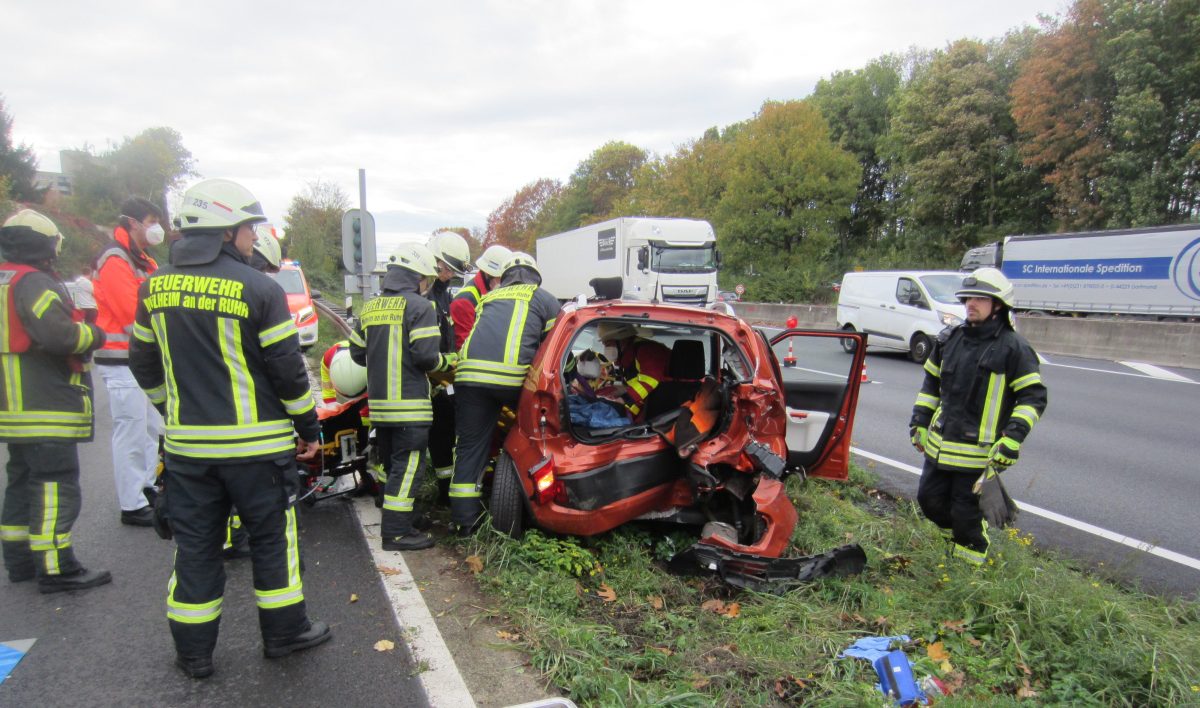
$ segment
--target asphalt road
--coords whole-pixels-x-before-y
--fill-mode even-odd
[[[1164,369],[1195,383],[1153,377],[1123,363],[1050,355],[1041,368],[1049,393],[1049,408],[1022,449],[1019,464],[1003,475],[1007,487],[1015,500],[1200,560],[1200,519],[1194,510],[1200,505],[1197,423],[1200,419],[1200,370]],[[919,468],[923,460],[909,445],[907,425],[923,369],[900,355],[868,352],[867,369],[871,383],[862,386],[852,438],[855,449]],[[1045,547],[1058,549],[1096,570],[1152,591],[1195,597],[1200,581],[1200,570],[1123,545],[1025,511],[1017,524]],[[795,348],[800,371],[785,376],[817,376],[845,371],[849,357],[832,353],[827,346],[808,351]],[[857,461],[880,475],[883,489],[911,498],[915,497],[918,476],[859,454]]]
[[[175,544],[159,539],[151,529],[121,526],[112,478],[108,402],[102,383],[97,393],[97,441],[80,447],[84,508],[72,534],[77,555],[86,566],[112,570],[112,584],[83,592],[40,595],[34,583],[11,584],[0,575],[0,642],[36,638],[37,642],[0,686],[0,706],[373,705],[427,705],[404,640],[359,527],[346,500],[327,500],[312,508],[302,508],[299,517],[306,597],[310,618],[327,620],[333,628],[333,640],[320,647],[271,662],[263,658],[248,558],[226,563],[228,577],[214,676],[201,682],[185,678],[173,665],[174,651],[165,616],[165,594]],[[395,650],[377,653],[372,646],[380,639],[392,640]],[[0,456],[7,463],[7,449]]]

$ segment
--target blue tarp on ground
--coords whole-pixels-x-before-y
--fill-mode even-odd
[[[0,643],[0,683],[3,683],[12,671],[33,645],[37,639],[20,640],[8,641]]]

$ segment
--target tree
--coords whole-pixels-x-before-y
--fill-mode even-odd
[[[752,271],[760,275],[752,279],[752,293],[757,297],[774,300],[789,300],[814,296],[834,273],[829,255],[835,244],[836,223],[844,217],[853,199],[859,179],[859,167],[853,155],[832,144],[829,127],[812,101],[766,102],[756,116],[740,131],[732,146],[730,179],[717,209],[717,230],[728,268],[737,271]]]
[[[288,257],[300,261],[310,281],[325,289],[335,289],[340,287],[341,259],[341,223],[343,214],[349,206],[350,201],[346,194],[335,184],[318,180],[307,184],[304,193],[294,196],[284,218],[287,241]]]
[[[35,189],[34,184],[37,168],[37,162],[32,148],[24,144],[16,146],[12,141],[13,118],[9,115],[2,95],[0,95],[0,179],[6,182],[8,195],[18,200],[30,202],[40,202],[43,196],[40,190]]]
[[[96,156],[87,148],[76,151],[78,167],[72,176],[73,186],[72,204],[74,212],[100,223],[110,223],[116,219],[120,204],[131,195],[142,196],[157,204],[165,206],[167,193],[181,186],[186,179],[196,175],[193,157],[183,144],[181,135],[169,126],[146,129],[133,138],[125,138],[122,143]]]
[[[547,203],[542,210],[536,226],[540,234],[553,234],[612,217],[614,206],[621,202],[633,187],[637,169],[647,161],[647,152],[627,143],[614,141],[601,146],[579,165],[571,177],[566,188]]]
[[[489,214],[481,245],[485,248],[498,243],[514,250],[531,251],[537,236],[534,227],[547,203],[562,191],[562,184],[556,180],[542,178],[524,186]]]
[[[721,131],[715,127],[708,129],[702,137],[679,147],[673,155],[644,163],[635,175],[633,188],[615,208],[620,214],[703,219],[711,220],[728,182],[729,149],[740,126],[736,124]]]

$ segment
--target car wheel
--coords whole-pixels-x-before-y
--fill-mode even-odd
[[[844,352],[848,354],[852,354],[856,351],[857,345],[857,341],[850,339],[842,339],[841,344]],[[843,329],[844,332],[852,333],[856,331],[853,325],[846,325]]]
[[[501,451],[496,461],[489,504],[493,527],[515,539],[519,539],[523,536],[525,528],[525,514],[524,491],[517,476],[517,471],[514,463],[506,451]]]
[[[923,364],[930,355],[932,348],[932,342],[928,336],[922,333],[917,333],[911,338],[909,356],[912,361],[919,364]]]

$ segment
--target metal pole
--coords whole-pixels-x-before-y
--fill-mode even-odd
[[[375,267],[375,263],[366,264],[365,262],[360,265],[361,271],[359,274],[359,282],[364,305],[370,295],[370,291],[371,273]],[[366,183],[365,168],[358,169],[359,189],[359,207],[365,229],[365,220],[367,216],[366,189]]]

